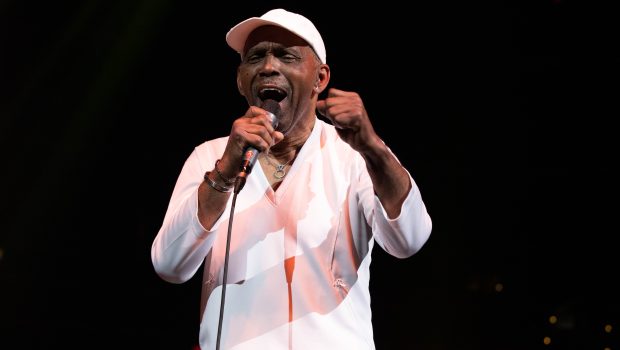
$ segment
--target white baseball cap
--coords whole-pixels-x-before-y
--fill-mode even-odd
[[[312,22],[304,16],[281,9],[274,9],[267,12],[260,17],[253,17],[245,20],[239,23],[229,30],[226,36],[226,40],[229,46],[241,55],[247,38],[252,31],[258,27],[266,25],[273,25],[281,27],[291,32],[304,39],[314,50],[322,63],[326,63],[326,52],[323,40],[320,34]]]

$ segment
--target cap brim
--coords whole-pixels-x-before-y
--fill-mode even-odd
[[[238,24],[230,29],[226,36],[226,40],[229,46],[239,53],[242,54],[247,38],[252,31],[257,28],[261,26],[268,25],[272,25],[284,28],[283,26],[275,22],[270,21],[260,18],[256,17],[252,17]],[[290,31],[290,29],[286,28],[285,29]]]

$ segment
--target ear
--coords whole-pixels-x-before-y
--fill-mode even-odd
[[[325,90],[330,80],[330,69],[328,65],[326,64],[321,64],[319,68],[319,70],[317,78],[315,85],[315,91],[318,93],[316,94],[320,93]]]

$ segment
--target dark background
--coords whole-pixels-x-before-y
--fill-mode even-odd
[[[617,192],[615,164],[617,80],[612,72],[618,63],[613,12],[593,2],[553,0],[503,2],[493,1],[432,1],[409,3],[326,3],[260,2],[255,4],[134,0],[38,2],[13,0],[0,2],[0,327],[0,349],[69,349],[118,348],[191,350],[198,342],[200,275],[182,285],[167,284],[153,273],[149,247],[160,225],[179,170],[194,146],[209,138],[228,134],[231,121],[245,112],[245,101],[236,93],[235,70],[240,58],[224,43],[227,30],[247,17],[260,15],[274,7],[283,7],[309,16],[323,34],[332,75],[331,86],[360,93],[377,130],[416,179],[434,223],[431,239],[417,255],[402,261],[376,249],[373,255],[371,291],[377,349],[618,349],[620,332],[616,212]]]

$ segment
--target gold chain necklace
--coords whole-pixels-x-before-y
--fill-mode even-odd
[[[290,159],[290,160],[283,164],[273,164],[270,160],[269,154],[266,154],[266,160],[268,164],[275,168],[275,172],[271,175],[279,180],[283,178],[286,174],[285,168],[294,158]]]

